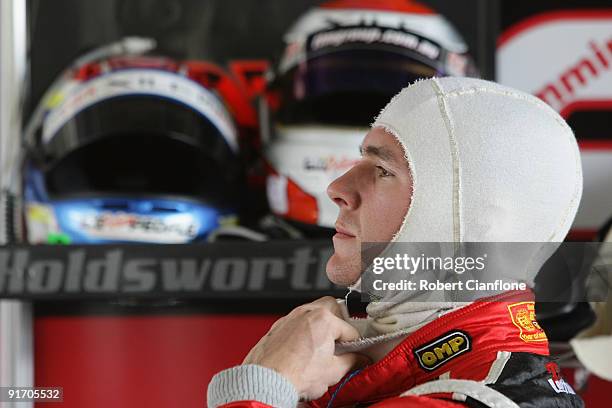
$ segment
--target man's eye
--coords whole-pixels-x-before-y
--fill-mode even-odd
[[[378,170],[379,173],[379,177],[388,177],[393,175],[393,174],[387,171],[387,170],[380,166],[376,166]]]

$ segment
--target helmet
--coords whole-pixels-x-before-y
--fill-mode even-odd
[[[269,74],[267,91],[260,103],[260,118],[266,158],[270,168],[267,180],[267,194],[271,210],[277,215],[305,226],[332,228],[337,216],[337,206],[325,195],[328,184],[349,169],[359,157],[358,147],[374,117],[398,91],[419,78],[452,75],[476,75],[475,69],[466,45],[447,20],[428,7],[409,0],[333,0],[309,10],[291,27],[285,37],[286,48],[275,70]]]
[[[240,128],[256,125],[256,115],[239,85],[219,67],[203,61],[176,61],[168,58],[138,55],[116,55],[77,64],[67,71],[43,100],[43,116],[27,142],[27,152],[23,164],[24,213],[27,241],[31,243],[105,243],[122,242],[183,243],[201,240],[220,226],[236,222],[245,188],[245,175],[241,155]]]

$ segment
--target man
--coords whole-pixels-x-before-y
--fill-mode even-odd
[[[571,130],[551,108],[532,96],[486,81],[462,78],[423,80],[403,90],[383,110],[362,143],[362,158],[353,168],[330,185],[327,192],[340,209],[333,240],[335,252],[327,263],[327,274],[335,284],[353,285],[361,279],[361,245],[373,242],[530,242],[527,253],[499,265],[510,278],[530,283],[548,247],[541,243],[562,242],[571,225],[582,193],[582,175],[577,145]],[[368,319],[349,319],[345,306],[328,297],[297,308],[277,322],[246,357],[242,365],[216,374],[208,388],[208,406],[241,407],[296,407],[300,398],[315,407],[347,406],[404,407],[518,407],[582,407],[582,402],[559,376],[556,365],[549,359],[546,337],[534,318],[533,302],[514,292],[500,293],[485,300],[425,301],[420,291],[398,291],[368,305]]]

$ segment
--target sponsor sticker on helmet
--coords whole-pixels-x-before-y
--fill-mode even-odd
[[[427,371],[432,371],[453,359],[471,350],[471,339],[469,335],[462,331],[457,330],[444,334],[431,342],[416,349],[414,352],[420,366]]]
[[[328,48],[334,48],[349,44],[370,44],[374,43],[397,47],[415,52],[428,59],[435,61],[441,58],[442,49],[436,44],[420,35],[403,30],[373,26],[358,25],[356,26],[342,26],[323,31],[313,34],[307,42],[307,50],[312,51],[317,51]]]
[[[173,243],[181,243],[188,242],[196,236],[198,229],[198,225],[191,217],[184,215],[180,217],[156,217],[127,213],[104,212],[80,216],[80,227],[91,236],[96,238],[132,241],[133,240],[148,242]]]
[[[520,338],[526,342],[537,342],[548,341],[545,333],[536,320],[535,313],[535,305],[533,301],[529,301],[527,302],[521,302],[508,305],[508,308],[513,324],[520,329]]]

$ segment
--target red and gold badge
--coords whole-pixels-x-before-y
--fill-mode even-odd
[[[526,342],[537,342],[548,341],[545,333],[536,320],[535,313],[535,305],[533,301],[527,301],[525,302],[521,302],[508,305],[508,309],[512,320],[515,326],[519,328],[520,332],[520,338]]]

